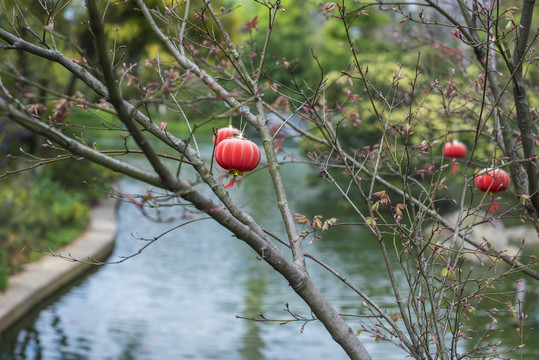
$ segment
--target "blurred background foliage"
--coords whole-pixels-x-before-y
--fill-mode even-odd
[[[398,128],[411,121],[414,127],[408,145],[418,146],[426,139],[432,144],[432,154],[419,154],[411,165],[420,169],[427,163],[441,162],[441,146],[450,138],[457,138],[469,146],[473,145],[482,97],[480,83],[481,69],[447,28],[404,21],[390,6],[376,6],[363,9],[357,1],[347,0],[345,4],[351,10],[346,19],[349,39],[342,20],[333,16],[322,4],[313,1],[283,2],[284,11],[278,11],[261,79],[266,83],[265,96],[269,102],[281,100],[268,84],[276,82],[282,85],[278,89],[295,101],[312,95],[323,84],[323,100],[335,124],[339,123],[339,135],[344,145],[356,149],[375,146],[381,137],[383,127],[393,138],[398,138]],[[116,72],[120,79],[123,93],[156,122],[167,121],[169,131],[180,137],[187,137],[189,133],[184,114],[200,134],[211,134],[211,128],[227,124],[231,116],[221,100],[211,96],[199,81],[174,64],[173,58],[156,38],[133,1],[109,3],[105,20]],[[0,238],[4,240],[0,249],[0,288],[4,272],[17,269],[23,261],[19,252],[21,247],[52,247],[63,244],[85,225],[89,207],[100,194],[83,184],[81,180],[98,179],[105,183],[112,181],[112,176],[81,160],[70,159],[0,179]],[[0,54],[2,82],[33,112],[49,120],[67,134],[97,145],[125,130],[103,102],[59,65],[21,52],[4,50]],[[52,43],[51,36],[43,26],[53,24],[54,43],[57,49],[98,76],[94,46],[83,2],[73,1],[65,8],[66,1],[42,1],[22,0],[17,2],[29,26]],[[260,61],[258,54],[264,46],[270,14],[267,8],[255,1],[228,0],[213,3],[221,20],[229,30],[245,61],[254,72]],[[208,12],[203,10],[203,0],[196,0],[189,3],[186,51],[213,75],[223,72],[231,76],[218,78],[220,82],[248,103],[249,96],[233,79],[234,70],[217,47],[222,41]],[[56,150],[42,146],[47,140],[23,130],[6,118],[0,120],[0,173],[20,169],[25,163],[5,156],[51,158],[59,154]],[[37,43],[36,37],[22,26],[22,19],[12,1],[5,1],[6,16],[0,17],[0,27],[9,30],[16,29],[24,39]],[[349,41],[354,45],[360,65],[368,70],[366,77],[374,102],[388,124],[377,119],[360,78],[350,79],[347,73],[356,76]],[[489,119],[484,136],[480,136],[474,159],[485,159],[494,155],[493,128]],[[539,73],[536,64],[528,64],[526,68],[531,108],[538,108]],[[155,14],[159,25],[174,38],[177,30],[167,22],[171,17],[160,0],[147,0],[148,7],[160,9]],[[177,17],[183,18],[186,6],[183,1],[166,2]],[[503,7],[518,6],[519,1],[503,1]],[[171,97],[182,100],[182,114]],[[409,10],[416,15],[422,8],[412,5]],[[433,20],[442,21],[426,9],[425,14]],[[83,102],[94,103],[95,108],[81,108]],[[537,25],[539,10],[536,6],[534,19]],[[316,124],[306,124],[316,134]],[[510,77],[506,72],[499,77],[504,81]],[[510,21],[504,17],[501,27]],[[59,98],[58,94],[66,94],[69,98]],[[57,235],[66,227],[66,235]]]

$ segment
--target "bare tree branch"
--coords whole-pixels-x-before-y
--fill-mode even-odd
[[[167,188],[176,188],[178,180],[163,164],[159,159],[154,150],[137,126],[133,118],[134,109],[130,110],[125,106],[124,101],[117,86],[108,55],[106,39],[101,21],[101,15],[94,0],[88,0],[87,5],[92,31],[96,38],[98,54],[106,85],[109,91],[109,100],[116,110],[120,119],[125,125],[136,142],[145,154],[147,158],[156,172],[162,179]]]

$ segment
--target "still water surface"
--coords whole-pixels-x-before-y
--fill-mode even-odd
[[[203,220],[183,227],[163,237],[139,255],[121,264],[100,267],[29,316],[0,340],[0,360],[81,360],[246,359],[274,359],[293,360],[316,359],[347,359],[345,353],[337,346],[319,323],[310,321],[300,333],[303,322],[292,322],[281,326],[279,322],[261,323],[239,319],[235,316],[254,317],[260,312],[267,318],[286,319],[291,318],[283,309],[287,303],[294,312],[309,318],[309,310],[282,279],[266,264],[258,260],[255,253],[214,222]],[[306,249],[337,268],[382,306],[395,307],[376,242],[361,230],[338,227]],[[180,208],[166,208],[163,218],[176,217],[172,223],[158,223],[151,221],[130,203],[120,203],[118,211],[119,230],[111,260],[134,253],[144,244],[135,237],[151,238],[182,222]],[[325,194],[326,188],[309,186],[309,175],[314,172],[308,165],[284,166],[284,175],[288,180],[293,211],[311,216],[318,214],[346,219],[345,209]],[[245,178],[241,186],[234,186],[229,192],[258,221],[277,234],[283,234],[270,182],[264,170]],[[311,262],[310,273],[331,302],[343,313],[364,313],[362,301],[330,274]],[[405,355],[393,345],[375,341],[365,333],[359,336],[374,359],[403,359]],[[122,192],[132,194],[145,193],[147,186],[124,178],[120,183]],[[354,330],[359,329],[359,321],[352,318],[348,320]]]

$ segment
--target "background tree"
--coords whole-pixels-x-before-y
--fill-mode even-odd
[[[64,13],[67,20],[70,2],[43,2],[35,11],[48,20],[30,24],[28,12],[18,2],[3,16],[1,32],[3,58],[21,53],[49,64],[63,79],[76,75],[78,95],[39,84],[15,72],[2,72],[0,114],[42,137],[48,148],[69,153],[167,191],[167,198],[173,197],[214,219],[251,247],[260,257],[282,275],[352,360],[371,358],[356,334],[323,295],[308,273],[307,257],[326,268],[358,295],[374,318],[361,327],[381,340],[393,341],[416,359],[501,356],[496,345],[488,342],[489,332],[479,333],[466,338],[477,345],[463,351],[458,345],[469,326],[465,315],[471,311],[489,311],[480,307],[493,281],[516,273],[539,279],[536,260],[526,252],[525,241],[520,251],[511,255],[485,238],[478,240],[470,235],[478,224],[514,217],[538,228],[536,139],[535,94],[526,92],[530,85],[537,33],[531,33],[534,1],[524,0],[519,10],[491,1],[458,2],[459,18],[454,9],[429,0],[414,5],[352,2],[326,3],[317,14],[311,4],[289,5],[276,1],[255,1],[254,17],[243,18],[245,35],[231,35],[226,28],[236,26],[234,2],[218,4],[206,0],[199,8],[188,1],[166,4],[137,1],[99,7],[94,0],[87,1],[87,19],[72,24],[85,40],[85,49],[76,60],[67,54],[77,48],[51,26],[50,19]],[[202,135],[222,125],[231,115],[239,115],[264,150],[264,167],[271,178],[287,239],[282,239],[257,224],[225,190],[211,158],[203,158],[198,145]],[[393,317],[334,267],[305,253],[305,248],[332,226],[362,226],[369,229],[382,254],[399,314]],[[280,132],[266,120],[270,111],[301,136],[308,160],[318,169],[318,181],[333,184],[336,193],[348,203],[354,222],[343,224],[336,219],[295,213],[290,207],[278,157]],[[423,46],[420,29],[433,24],[454,39],[454,48],[432,37],[426,62],[420,52],[399,56],[396,61],[379,54],[367,54],[370,25],[396,17],[401,23],[419,31],[410,43],[399,37],[398,46]],[[142,65],[133,46],[117,43],[121,32],[113,25],[133,11],[142,16],[153,37],[138,44],[160,44]],[[514,191],[502,199],[480,196],[474,186],[474,168],[509,169]],[[441,154],[440,144],[462,132],[471,148],[462,165],[462,176],[446,191],[448,161]],[[328,21],[321,33],[330,34],[320,51],[308,51],[312,22],[293,31],[286,25],[305,20],[305,11],[321,22]],[[423,71],[438,52],[454,55],[458,71],[438,74],[439,67]],[[92,140],[99,129],[124,139],[124,147],[102,151]],[[46,91],[55,100],[32,103],[19,94],[15,82]],[[466,265],[465,254],[487,256],[485,271],[478,275]],[[175,121],[160,121],[162,105],[180,121],[182,134],[171,129]],[[160,206],[163,199],[144,195],[130,200],[141,206]],[[145,158],[150,171],[124,160],[121,156],[136,153]],[[456,218],[451,220],[440,211],[442,204],[455,204]],[[331,41],[346,60],[330,62]],[[197,172],[197,182],[186,181],[183,170],[188,166]],[[173,150],[174,156],[158,153],[156,143]],[[508,264],[502,274],[496,272],[498,259]],[[485,211],[495,202],[502,211],[494,214]],[[396,279],[394,267],[403,267],[404,279]],[[388,254],[394,250],[399,256],[396,264]],[[74,108],[82,108],[85,116],[75,116]],[[304,43],[295,48],[297,33]],[[297,116],[305,126],[290,121]],[[388,51],[385,44],[373,50]],[[41,156],[31,166],[41,165]],[[505,91],[512,86],[512,97]]]

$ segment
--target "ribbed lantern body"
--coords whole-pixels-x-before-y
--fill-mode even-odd
[[[230,137],[232,137],[237,134],[241,134],[242,132],[238,129],[235,128],[231,126],[227,126],[229,127],[224,127],[217,130],[217,139],[214,135],[213,140],[214,145],[218,145],[221,141]]]
[[[236,175],[243,175],[243,172],[252,170],[256,168],[260,162],[261,158],[261,153],[259,148],[256,144],[249,140],[241,137],[234,137],[225,139],[218,143],[215,149],[215,159],[222,168],[229,170],[229,173]]]
[[[475,176],[474,181],[478,189],[483,192],[496,193],[505,191],[509,187],[510,183],[510,178],[508,174],[504,170],[500,169],[485,169],[478,172]]]
[[[456,140],[451,140],[453,141],[447,142],[445,143],[444,148],[444,155],[445,157],[454,158],[463,158],[466,156],[467,150],[466,145],[461,142]]]

